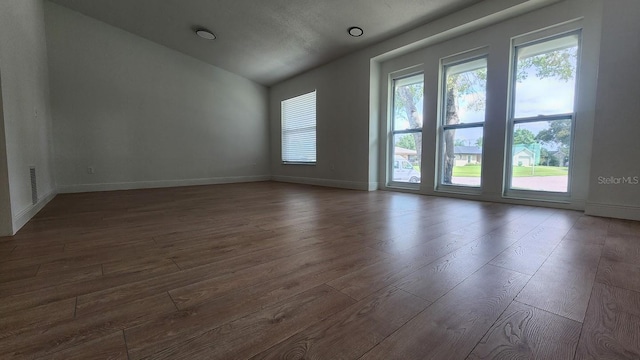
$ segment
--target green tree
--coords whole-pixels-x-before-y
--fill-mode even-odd
[[[540,157],[539,161],[536,165],[552,166],[551,164],[554,158],[550,153],[548,149],[541,147],[540,152]]]
[[[513,144],[516,145],[528,145],[536,143],[536,137],[534,133],[527,129],[517,129],[514,131]]]
[[[521,82],[533,72],[538,79],[553,78],[566,81],[572,80],[576,72],[577,55],[578,47],[572,47],[518,59],[516,81]],[[482,91],[486,83],[486,69],[482,69],[448,77],[445,110],[445,124],[458,124],[460,120],[458,115],[460,106],[457,102],[458,94],[487,94]],[[446,131],[445,136],[445,151],[443,171],[443,183],[451,185],[453,170],[455,163],[454,145],[455,131]],[[466,105],[479,110],[484,107],[484,98],[480,95],[475,99]],[[540,141],[545,142],[541,137]]]
[[[462,139],[455,139],[454,146],[465,146],[466,144],[464,140]]]
[[[475,145],[478,147],[482,147],[483,145],[483,137],[479,137],[481,138],[476,139]]]
[[[578,47],[570,47],[572,48],[561,49],[546,53],[519,59],[518,64],[517,80],[520,81],[526,79],[531,71],[535,72],[535,76],[540,79],[550,78],[554,78],[559,80],[568,81],[574,78]]]
[[[419,83],[401,86],[396,87],[395,92],[394,112],[397,119],[405,119],[409,124],[409,129],[421,129],[423,125],[422,122],[422,109],[417,109],[417,104],[424,95],[424,84],[421,82]],[[420,158],[422,147],[422,133],[415,133],[411,135],[414,140],[414,148],[411,150],[416,150],[419,158]]]
[[[412,134],[408,134],[403,136],[398,140],[398,141],[395,146],[411,150],[416,150],[416,145],[415,138]]]
[[[571,120],[558,120],[550,122],[549,128],[544,130],[540,131],[536,137],[536,141],[537,140],[544,143],[549,144],[561,145],[562,147],[569,148],[571,139]]]
[[[445,121],[447,125],[459,124],[460,120],[458,115],[463,97],[459,95],[470,95],[471,99],[466,105],[469,109],[482,110],[485,104],[486,84],[486,79],[487,75],[486,68],[482,68],[466,72],[447,76],[446,90]],[[453,169],[455,165],[455,146],[457,146],[455,139],[455,130],[449,130],[444,133],[445,151],[443,169],[443,184],[452,184]]]

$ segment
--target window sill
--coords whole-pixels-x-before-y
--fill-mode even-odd
[[[547,192],[522,190],[508,190],[503,194],[503,198],[518,200],[536,201],[552,203],[571,204],[571,197],[570,193]]]
[[[311,166],[316,166],[317,164],[316,162],[310,163],[312,162],[282,162],[281,165],[294,165]]]
[[[480,187],[463,186],[449,185],[439,185],[435,190],[436,192],[456,194],[460,194],[478,196],[482,195],[482,188]]]
[[[411,183],[395,182],[391,182],[386,185],[386,188],[392,190],[402,190],[419,191],[422,184],[418,183]]]

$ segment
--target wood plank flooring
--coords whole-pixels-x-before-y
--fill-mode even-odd
[[[390,192],[362,192],[269,182],[257,183],[59,195],[14,237],[0,238],[0,359],[495,359],[640,359],[640,223],[584,216],[580,212],[442,198]]]

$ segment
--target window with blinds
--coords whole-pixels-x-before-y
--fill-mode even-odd
[[[286,164],[316,164],[316,91],[312,92],[282,101],[281,105],[282,123],[282,162]]]

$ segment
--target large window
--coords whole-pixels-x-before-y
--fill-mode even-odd
[[[485,117],[486,98],[487,64],[486,57],[449,63],[443,66],[441,125],[440,127],[441,153],[439,186],[448,186],[481,187],[483,141],[483,133]]]
[[[554,193],[568,193],[572,151],[572,136],[575,118],[574,113],[574,104],[579,48],[579,34],[574,33],[545,40],[515,46],[511,115],[510,122],[510,149],[507,163],[510,168],[507,173],[508,189]]]
[[[286,164],[316,164],[316,91],[313,92],[282,101],[281,105],[282,127],[282,162]]]
[[[422,136],[424,88],[424,76],[419,74],[393,80],[393,109],[390,134],[391,156],[389,163],[389,183],[421,183]]]

